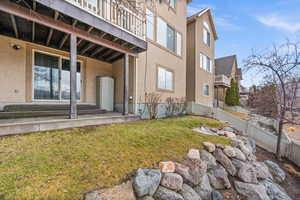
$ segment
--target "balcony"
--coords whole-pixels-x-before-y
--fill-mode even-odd
[[[78,7],[91,14],[96,16],[101,19],[106,21],[135,36],[141,39],[145,40],[145,15],[141,12],[140,12],[132,6],[128,4],[125,4],[125,1],[107,0],[64,0]]]
[[[215,76],[215,86],[218,87],[227,87],[229,88],[231,84],[231,81],[227,76],[223,75],[219,75]]]

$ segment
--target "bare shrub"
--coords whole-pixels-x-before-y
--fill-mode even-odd
[[[167,117],[171,117],[180,115],[184,115],[186,113],[187,103],[185,98],[183,97],[179,98],[173,97],[168,97],[166,100],[166,115]]]
[[[157,93],[145,93],[145,105],[147,109],[149,116],[150,119],[157,119],[158,115],[158,107],[161,101],[161,95]]]

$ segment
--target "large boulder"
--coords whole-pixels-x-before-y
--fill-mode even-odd
[[[203,145],[206,150],[211,153],[215,151],[216,147],[213,143],[209,142],[203,142]]]
[[[236,168],[238,170],[246,164],[248,163],[234,158],[231,160],[232,163]]]
[[[182,175],[184,179],[185,177],[187,181],[186,182],[194,186],[194,185],[198,185],[201,181],[203,176],[206,174],[207,170],[207,163],[204,161],[197,159],[192,159],[188,158],[183,161],[183,164],[187,166],[189,168],[188,173],[190,178],[189,178]],[[181,175],[181,174],[177,172],[177,173]]]
[[[178,191],[182,189],[183,181],[183,179],[179,174],[175,173],[165,173],[163,176],[161,181],[161,185],[169,189],[173,190]]]
[[[214,153],[214,155],[217,161],[221,163],[226,170],[233,176],[235,175],[237,171],[235,167],[232,163],[230,159],[225,155],[221,149],[217,148]]]
[[[206,200],[206,199],[210,199],[211,194],[212,190],[208,176],[209,175],[204,175],[202,180],[200,184],[194,188],[194,189],[201,198],[201,199]]]
[[[181,189],[180,193],[184,199],[185,200],[201,200],[201,198],[189,185],[185,184],[184,183],[182,190]]]
[[[210,153],[209,152],[205,150],[201,150],[200,153],[200,155],[201,159],[207,163],[207,168],[210,169],[215,168],[217,165],[215,157]]]
[[[99,193],[97,192],[99,191],[92,191],[90,192],[89,192],[85,194],[85,200],[102,200],[102,199]]]
[[[144,197],[137,199],[140,200],[156,200],[151,196],[144,196]]]
[[[191,169],[187,166],[179,163],[175,163],[175,172],[182,176],[184,181],[185,182],[192,185],[197,185],[201,182],[202,178],[203,175],[199,172],[200,170],[195,169]]]
[[[271,200],[267,194],[266,188],[262,185],[256,184],[246,183],[242,182],[236,181],[234,182],[236,191],[240,194],[247,197],[248,199],[249,200]]]
[[[155,199],[156,200],[184,200],[184,198],[179,194],[173,191],[168,189],[161,186],[159,186],[157,190],[153,196]]]
[[[233,158],[235,158],[242,161],[246,161],[246,159],[247,159],[245,155],[239,148],[233,147],[233,148],[235,152],[235,157]]]
[[[274,163],[273,161],[267,160],[263,162],[266,164],[274,178],[274,179],[280,183],[284,181],[286,177],[286,173],[280,168],[278,164]]]
[[[254,139],[248,138],[247,138],[246,142],[245,142],[247,147],[250,149],[251,147],[252,153],[256,153],[256,141]]]
[[[257,176],[255,169],[252,165],[248,164],[244,164],[239,170],[238,173],[238,177],[244,182],[249,183],[253,183],[257,184],[258,183]]]
[[[159,167],[162,173],[171,173],[175,172],[175,163],[171,161],[166,161],[168,162],[161,162],[159,163]]]
[[[231,188],[231,186],[230,182],[228,178],[228,174],[224,168],[220,165],[217,166],[217,167],[213,169],[208,172],[208,176],[211,184],[215,189],[227,189]]]
[[[223,200],[224,199],[221,193],[217,191],[213,191],[211,194],[211,200]]]
[[[227,155],[229,158],[236,157],[236,152],[234,148],[230,146],[226,146],[223,151],[225,155]]]
[[[161,174],[160,170],[149,169],[145,169],[139,168],[141,169],[138,169],[133,179],[133,188],[137,197],[142,197],[148,195],[152,196],[154,194],[158,187],[160,183],[162,175]]]
[[[259,183],[263,185],[264,185],[265,189],[266,188],[268,196],[273,200],[292,200],[287,194],[283,188],[278,185],[274,183],[270,180],[265,180]]]
[[[256,174],[258,179],[268,179],[273,180],[273,178],[268,168],[264,162],[253,162],[252,164],[255,169]]]

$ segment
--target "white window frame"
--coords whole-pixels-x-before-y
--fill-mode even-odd
[[[168,4],[171,8],[176,9],[176,6],[177,0],[168,0]],[[175,3],[172,3],[173,2]]]
[[[208,25],[205,21],[203,24],[204,24],[203,33],[203,40],[204,44],[208,46],[209,47],[211,47],[211,33]],[[209,34],[209,39],[208,37]]]
[[[146,8],[146,17],[147,21],[146,25],[147,29],[146,33],[147,37],[148,38],[152,40],[154,40],[155,24],[155,19],[154,14],[150,9]],[[150,34],[149,34],[148,30],[149,32],[148,27],[151,25],[152,30]]]
[[[70,101],[71,100],[62,99],[61,96],[61,91],[58,92],[60,92],[59,97],[59,99],[35,99],[34,88],[35,83],[34,76],[35,58],[35,54],[36,52],[47,55],[54,56],[59,58],[59,68],[58,68],[61,72],[62,68],[62,59],[70,60],[70,57],[62,56],[58,54],[50,53],[45,51],[34,49],[32,51],[32,74],[31,72],[32,78],[31,76],[32,84],[31,82],[32,90],[32,101],[37,102],[62,102],[66,103]],[[82,102],[82,95],[84,94],[83,79],[83,69],[84,71],[83,61],[79,60],[76,61],[80,63],[80,88],[80,99],[77,99],[77,102]],[[59,81],[61,81],[60,79]]]
[[[159,66],[158,65],[157,72],[157,89],[162,90],[170,91],[174,91],[174,72],[163,67]],[[169,83],[167,83],[167,75],[171,75],[171,82]],[[159,79],[162,78],[163,78],[163,80]],[[169,88],[168,85],[171,85]]]
[[[203,94],[201,95],[208,97],[210,96],[210,88],[209,84],[204,84],[203,87]],[[206,90],[206,86],[208,88],[207,92],[209,93],[207,94],[205,94]]]
[[[200,68],[201,68],[208,72],[212,73],[213,71],[213,64],[212,59],[205,55],[201,53],[200,54]],[[207,65],[208,63],[207,59],[208,61],[209,59],[209,66]]]

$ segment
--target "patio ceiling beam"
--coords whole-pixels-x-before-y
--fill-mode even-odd
[[[83,55],[89,50],[95,46],[95,44],[93,43],[88,44],[83,50],[81,50],[80,54]]]
[[[112,55],[106,59],[108,62],[114,61],[113,60],[123,54],[119,52],[117,53]]]
[[[69,34],[65,34],[63,38],[60,42],[59,47],[59,49],[63,49],[62,48],[69,37]],[[72,24],[72,28],[73,26],[75,28],[78,21],[76,20],[74,20]]]
[[[32,42],[36,41],[35,40],[35,22],[32,22]],[[33,0],[33,9],[35,12],[36,8],[36,2],[37,1]]]
[[[83,40],[81,37],[77,42],[78,47],[79,46]],[[94,29],[92,28],[94,27],[90,26],[87,31],[87,33],[89,33]]]
[[[83,38],[88,41],[96,44],[102,46],[118,51],[123,53],[127,53],[132,56],[137,56],[137,53],[133,51],[123,47],[111,41],[106,40],[96,35],[90,34],[83,30],[77,28],[73,28],[72,25],[66,24],[61,21],[54,20],[53,18],[40,14],[34,11],[17,4],[13,3],[12,3],[8,0],[1,0],[0,9],[1,11],[20,17],[33,22],[41,24],[62,32],[69,34],[74,34],[78,37]]]
[[[53,28],[50,28],[50,29],[47,39],[46,45],[49,46],[53,33],[54,29],[53,31]],[[54,18],[56,20],[58,20],[59,16],[59,12],[55,11]]]
[[[113,50],[109,49],[104,53],[105,54],[100,55],[102,59],[106,59],[104,58],[109,55],[109,54],[115,52]]]
[[[14,32],[16,38],[19,38],[18,28],[17,27],[16,20],[14,15],[10,14],[10,17],[12,25]]]
[[[90,57],[94,57],[95,56],[102,50],[103,50],[104,47],[100,47],[96,49],[90,56]]]

